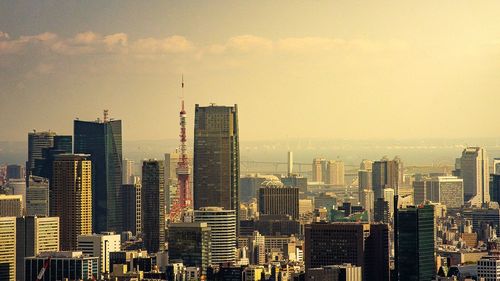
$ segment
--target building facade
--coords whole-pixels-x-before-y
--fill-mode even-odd
[[[258,203],[259,207],[259,213],[265,215],[287,215],[292,217],[293,219],[298,220],[299,218],[299,188],[295,187],[289,187],[283,186],[282,182],[273,182],[265,181],[260,188],[259,191]]]
[[[169,244],[169,260],[173,261],[180,260],[184,265],[192,267],[200,267],[202,274],[206,274],[207,267],[212,264],[211,257],[211,229],[206,222],[195,222],[191,223],[173,223],[169,225],[168,246]]]
[[[117,252],[121,250],[121,244],[120,235],[113,232],[104,232],[106,233],[87,235],[82,235],[78,236],[78,251],[80,251],[85,255],[92,257],[99,257],[99,266],[101,274],[107,274],[111,272],[110,263],[110,252]]]
[[[460,175],[463,180],[464,196],[465,202],[470,201],[470,205],[479,206],[490,201],[489,186],[489,167],[488,156],[485,149],[480,147],[468,147],[463,150],[460,160]]]
[[[29,183],[26,192],[26,216],[49,216],[49,183],[48,179],[40,177],[34,176],[29,176]]]
[[[142,187],[141,183],[135,183],[133,184],[126,184],[122,185],[121,190],[121,195],[123,211],[122,212],[124,216],[123,221],[124,222],[123,229],[125,231],[132,231],[133,235],[137,235],[141,233],[142,223],[142,202],[141,195]]]
[[[0,217],[0,280],[13,281],[17,280],[16,275],[16,245],[16,217]]]
[[[49,265],[45,271],[41,281],[75,280],[100,280],[99,261],[99,257],[90,257],[82,254],[82,252],[75,251],[75,252],[68,251],[66,252],[47,252],[31,257],[27,257],[25,260],[25,280],[36,280],[39,273],[50,256],[50,261]]]

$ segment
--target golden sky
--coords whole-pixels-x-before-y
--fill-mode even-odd
[[[238,103],[241,138],[249,140],[295,138],[405,138],[500,137],[497,113],[500,103],[500,1],[192,1],[118,1],[1,1],[0,9],[0,140],[25,140],[28,131],[51,129],[62,134],[72,134],[72,119],[94,119],[102,114],[102,109],[110,109],[111,116],[124,122],[124,138],[131,140],[176,138],[178,134],[178,115],[180,100],[180,77],[183,72],[186,81],[185,98],[191,124],[195,103],[229,105]]]

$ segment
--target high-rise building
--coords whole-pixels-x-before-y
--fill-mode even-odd
[[[17,280],[16,275],[16,217],[0,217],[0,280],[11,281]]]
[[[133,235],[137,235],[141,232],[142,222],[141,217],[142,219],[142,205],[141,192],[142,188],[141,183],[137,183],[133,184],[126,184],[122,185],[121,192],[121,199],[123,200],[122,204],[123,208],[124,220],[123,231],[132,231]]]
[[[25,257],[30,257],[35,256],[43,252],[48,252],[59,251],[59,217],[43,217],[27,216],[25,217],[18,217],[16,225],[16,237],[17,241],[16,244],[17,280],[25,280],[25,275],[24,261]]]
[[[40,177],[34,176],[29,176],[29,182],[26,193],[26,216],[49,216],[49,183],[48,179]]]
[[[206,222],[195,222],[191,223],[173,223],[169,225],[168,246],[169,260],[173,261],[177,260],[181,260],[184,265],[188,266],[199,267],[204,275],[208,267],[208,266],[212,264],[211,257],[211,230]]]
[[[444,205],[448,208],[457,209],[461,208],[464,203],[464,197],[463,180],[453,176],[439,176],[432,178],[429,182],[428,187],[430,190],[428,199],[433,202],[440,203]]]
[[[119,197],[122,180],[122,125],[120,120],[108,120],[106,115],[104,119],[93,122],[74,120],[74,149],[75,153],[81,153],[90,154],[90,160],[92,161],[93,211],[93,232],[98,233],[105,231],[121,231],[123,214],[121,213],[122,209],[120,205],[121,201]]]
[[[398,275],[398,280],[418,281],[421,280],[433,280],[436,274],[435,265],[435,218],[433,205],[422,205],[418,207],[410,207],[397,210],[397,218],[395,228],[395,236],[396,271]]]
[[[384,224],[350,223],[313,223],[305,226],[305,259],[306,273],[312,268],[317,268],[328,265],[339,265],[347,263],[362,267],[364,280],[389,280],[389,235],[388,226]]]
[[[148,160],[143,162],[142,169],[142,180],[141,197],[142,201],[141,205],[142,209],[142,234],[145,247],[149,253],[154,253],[165,250],[165,201],[164,192],[165,188],[164,175],[164,168],[163,161],[153,160]]]
[[[307,178],[301,175],[297,174],[292,174],[283,177],[282,175],[281,179],[282,183],[287,186],[289,186],[298,187],[300,192],[306,192],[307,190]]]
[[[92,234],[92,165],[88,155],[82,154],[62,154],[55,157],[52,189],[54,201],[54,208],[50,210],[52,216],[56,216],[60,218],[60,246],[62,250],[77,250],[77,237],[80,235]]]
[[[20,195],[22,199],[22,207],[23,213],[25,210],[26,190],[27,185],[26,180],[28,179],[13,179],[8,181],[5,187],[10,190],[10,194],[15,195]]]
[[[111,272],[110,263],[110,252],[116,252],[121,251],[121,244],[120,235],[113,232],[105,232],[100,234],[82,235],[78,236],[77,240],[78,246],[78,251],[82,251],[82,253],[91,257],[98,257],[100,264],[100,270],[101,274],[106,274]]]
[[[237,105],[231,106],[219,106],[211,105],[206,107],[202,107],[195,105],[194,149],[194,209],[217,206],[229,210],[234,210],[238,219],[239,207],[239,190],[240,168],[238,120],[238,114]]]
[[[50,148],[54,146],[54,136],[57,135],[53,132],[48,131],[42,132],[33,131],[28,134],[28,160],[26,164],[26,176],[30,175],[35,167],[35,161],[38,159],[44,159],[42,152],[44,148]]]
[[[372,172],[367,170],[359,170],[358,173],[358,193],[360,197],[360,201],[361,199],[361,194],[363,190],[372,190]]]
[[[363,159],[360,164],[360,166],[359,170],[361,170],[372,171],[373,161],[371,160]]]
[[[429,196],[427,193],[428,187],[427,187],[430,183],[429,181],[425,179],[420,179],[422,180],[415,181],[412,183],[413,189],[414,203],[417,204],[421,204],[428,200]]]
[[[461,168],[461,178],[463,179],[464,193],[464,200],[472,205],[479,206],[490,201],[489,186],[489,166],[488,157],[485,149],[480,147],[468,147],[463,150],[460,164]]]
[[[374,207],[374,221],[376,222],[389,223],[391,218],[390,213],[390,209],[389,202],[387,201],[383,198],[378,198],[375,200]]]
[[[235,253],[236,249],[237,236],[236,231],[237,216],[235,210],[225,210],[220,207],[204,207],[194,211],[194,222],[206,222],[211,230],[211,243],[212,265],[218,265],[222,263],[233,263],[236,261],[236,257]]]
[[[122,161],[122,170],[123,168],[122,175],[122,184],[131,184],[133,179],[134,173],[134,160],[124,159]]]
[[[324,266],[320,268],[314,268],[309,270],[306,275],[305,280],[308,281],[329,281],[333,280],[338,281],[362,281],[362,268],[359,266],[354,266],[350,264],[344,264],[342,265],[336,265]]]
[[[401,160],[397,157],[392,160],[388,160],[387,158],[381,159],[383,160],[373,162],[372,171],[372,186],[375,195],[375,199],[383,197],[383,188],[393,188],[397,195],[399,187],[402,185],[403,179],[403,165]]]
[[[48,260],[49,264],[44,273],[43,281],[62,280],[100,280],[99,259],[98,257],[90,257],[85,255],[80,251],[61,251],[59,252],[45,252],[33,257],[27,257],[25,260],[25,280],[37,280],[37,276],[44,266]]]
[[[369,216],[370,220],[374,220],[373,219],[375,208],[375,202],[373,190],[369,189],[363,189],[361,193],[360,203],[363,208],[369,212]]]
[[[23,215],[23,200],[22,195],[10,195],[0,194],[0,217],[19,217]]]
[[[264,181],[259,190],[259,198],[258,202],[260,214],[267,215],[288,215],[297,221],[299,218],[299,188],[295,187],[286,187],[279,181],[271,181]]]
[[[14,179],[22,179],[22,167],[21,165],[17,165],[13,164],[11,165],[7,165],[6,172],[6,176],[7,180]]]
[[[500,158],[494,158],[493,163],[493,173],[497,175],[500,175]]]
[[[491,201],[498,202],[500,203],[500,174],[490,174],[490,197]]]
[[[265,265],[266,261],[266,251],[265,236],[261,235],[258,231],[254,231],[252,236],[250,237],[249,238],[248,244],[249,252],[250,264],[259,265]]]
[[[343,186],[345,181],[344,178],[345,177],[344,172],[344,162],[340,160],[337,160],[333,161],[328,161],[327,164],[327,179],[326,183],[330,185],[339,186]]]
[[[52,180],[53,168],[53,162],[56,155],[63,154],[72,154],[72,136],[62,135],[54,135],[53,138],[53,145],[49,147],[42,148],[42,154],[41,158],[35,159],[34,167],[31,171],[31,175],[46,178],[49,180],[49,185]]]

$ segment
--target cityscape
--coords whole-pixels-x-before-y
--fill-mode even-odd
[[[0,4],[0,240],[0,281],[114,280],[119,281],[487,281],[500,280],[500,149],[496,118],[500,46],[500,3],[486,0],[482,8],[470,1],[412,3],[408,1],[283,1],[269,2],[219,1],[195,2],[153,1],[149,4],[131,1],[87,2],[43,0],[39,2],[7,1]]]

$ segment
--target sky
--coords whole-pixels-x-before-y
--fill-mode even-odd
[[[463,137],[500,137],[497,113],[500,101],[500,1],[355,1],[134,1],[130,0],[92,1],[17,0],[0,2],[0,141],[26,140],[28,131],[49,129],[61,134],[72,134],[72,119],[92,120],[102,116],[103,109],[108,109],[112,118],[123,120],[123,137],[128,140],[175,139],[178,135],[178,115],[182,93],[180,86],[181,75],[185,77],[184,93],[190,126],[188,139],[192,133],[194,104],[239,105],[240,139],[255,140],[297,138],[358,139],[448,138]]]

